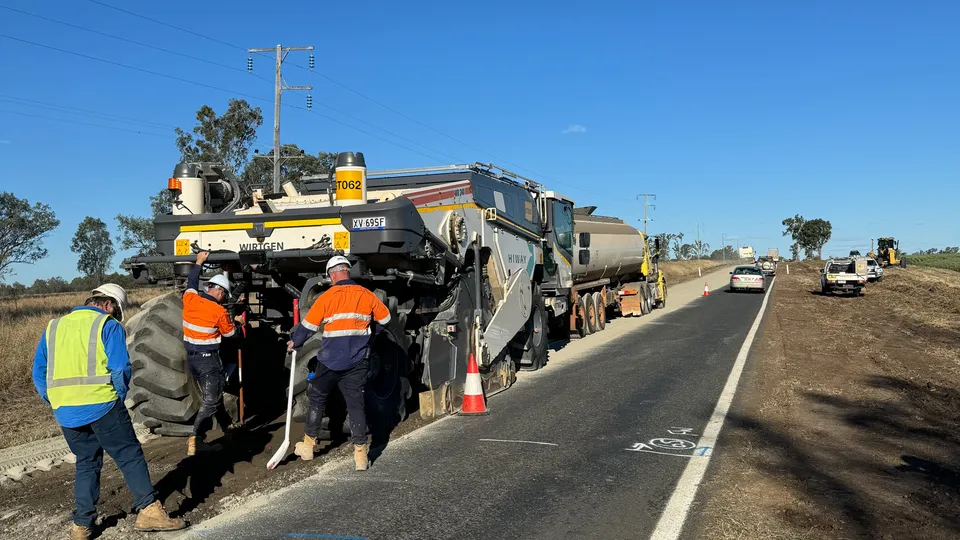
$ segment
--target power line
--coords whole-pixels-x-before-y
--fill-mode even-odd
[[[0,38],[3,38],[46,49],[55,51],[140,72],[210,89],[263,102],[272,103],[269,99],[225,88],[167,74],[102,58],[31,41],[3,34],[0,34]],[[309,112],[317,115],[330,121],[400,148],[428,158],[442,164],[444,160],[409,147],[356,127],[324,114],[286,103],[284,106]]]
[[[124,42],[151,49],[226,69],[243,73],[245,70],[236,66],[232,66],[203,58],[130,39],[82,26],[14,8],[2,5],[0,5],[0,8],[28,16],[87,32]],[[254,75],[267,81],[268,80],[258,75]]]
[[[22,116],[69,123],[105,129],[110,129],[145,135],[167,138],[170,135],[160,134],[150,132],[124,128],[113,126],[107,126],[63,118],[57,118],[15,111],[0,109],[0,113],[12,114]]]
[[[155,19],[136,13],[108,4],[95,0],[88,0],[89,2],[145,20],[173,29],[186,33],[194,37],[198,37],[213,42],[238,49],[245,50],[245,48],[238,45],[234,44],[211,37],[202,33],[195,32]]]
[[[69,107],[47,102],[12,96],[0,95],[0,101],[4,101],[19,105],[23,105],[32,107],[73,114],[111,121],[121,121],[139,123],[151,128],[176,129],[176,126],[158,123],[156,122],[84,109]]]

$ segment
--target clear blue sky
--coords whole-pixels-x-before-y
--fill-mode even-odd
[[[19,266],[11,279],[29,284],[38,277],[75,277],[76,256],[69,251],[70,239],[83,217],[91,214],[110,222],[117,213],[148,214],[147,197],[162,188],[177,160],[172,126],[193,127],[195,110],[205,102],[220,113],[236,92],[260,97],[265,119],[258,146],[271,146],[272,83],[245,73],[246,47],[316,45],[317,71],[466,144],[470,148],[383,108],[318,75],[289,65],[284,71],[289,84],[313,84],[314,113],[284,108],[282,140],[312,151],[363,150],[372,169],[484,160],[525,172],[582,203],[636,223],[642,212],[635,193],[657,193],[650,231],[684,232],[691,239],[700,221],[703,238],[715,248],[724,234],[761,249],[775,245],[788,252],[780,221],[795,214],[832,220],[833,236],[826,253],[868,248],[870,237],[896,235],[907,250],[960,244],[960,152],[960,72],[960,3],[952,2],[590,2],[285,2],[276,9],[262,2],[125,2],[101,1],[193,31],[191,35],[84,0],[0,0],[0,4],[234,67],[226,69],[0,9],[0,33],[233,91],[224,92],[0,38],[0,189],[52,206],[63,224],[46,242],[51,256],[33,266]],[[13,96],[154,123],[135,125],[7,100]],[[8,111],[140,131],[136,133],[18,115]],[[254,73],[272,79],[272,59],[258,56]],[[286,93],[285,102],[304,107],[306,96]],[[378,135],[380,139],[326,119],[321,114]],[[323,103],[378,127],[368,126],[324,107]],[[300,52],[289,59],[305,67],[308,56]],[[202,34],[235,46],[203,39]]]

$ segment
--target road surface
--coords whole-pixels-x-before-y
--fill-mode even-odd
[[[732,294],[717,289],[727,278],[726,270],[709,276],[714,292],[709,298],[694,297],[703,287],[696,281],[671,289],[672,305],[651,317],[611,321],[606,330],[553,352],[545,370],[521,374],[517,386],[490,399],[487,417],[448,417],[389,444],[367,473],[355,473],[347,460],[329,463],[301,482],[192,527],[183,537],[211,539],[320,538],[412,539],[439,538],[531,539],[582,538],[649,538],[689,461],[722,449],[696,447],[764,297],[760,294]]]

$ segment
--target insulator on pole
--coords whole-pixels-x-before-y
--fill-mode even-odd
[[[253,68],[253,61],[252,56],[249,56],[247,60],[247,71],[252,74]]]
[[[308,93],[307,96],[306,100],[307,108],[308,110],[312,109],[312,95]]]
[[[313,70],[315,66],[315,58],[313,53],[310,53],[309,58],[309,70]]]

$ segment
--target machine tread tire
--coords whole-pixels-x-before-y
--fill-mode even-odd
[[[524,332],[526,336],[522,345],[517,348],[521,349],[513,354],[514,358],[520,357],[519,367],[523,371],[536,371],[545,366],[548,360],[548,318],[544,301],[541,294],[539,285],[534,284],[533,293],[533,307]],[[540,314],[541,327],[539,333],[541,337],[539,345],[537,345],[533,326],[537,309]]]
[[[135,323],[132,331],[127,338],[127,345],[133,370],[126,403],[132,412],[134,421],[142,423],[155,433],[168,436],[189,436],[192,432],[193,420],[199,407],[199,392],[186,366],[186,352],[182,339],[182,298],[178,292],[172,292],[150,300],[131,322]],[[224,396],[225,409],[235,421],[238,417],[237,398],[228,394]]]

